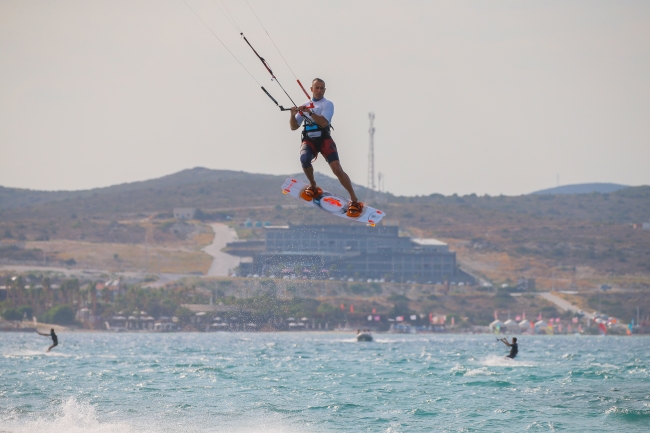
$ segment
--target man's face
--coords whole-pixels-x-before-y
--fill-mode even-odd
[[[324,83],[320,81],[313,81],[312,83],[311,90],[314,99],[320,99],[324,96],[326,88],[325,87],[325,83]]]

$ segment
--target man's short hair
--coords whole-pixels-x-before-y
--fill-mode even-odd
[[[317,81],[322,83],[325,84],[325,81],[323,79],[319,78],[314,78],[312,81],[312,86],[313,84],[313,83]]]
[[[517,338],[515,337],[513,337],[513,341],[516,342],[517,340]]]

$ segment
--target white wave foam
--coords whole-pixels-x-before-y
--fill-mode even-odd
[[[531,362],[521,361],[516,360],[508,358],[504,356],[493,355],[489,355],[489,356],[479,361],[479,363],[486,366],[507,367],[529,367],[536,366],[536,364]]]
[[[468,369],[464,374],[464,376],[489,376],[497,374],[498,373],[490,371],[487,367],[480,367],[482,368],[474,369]]]
[[[124,433],[175,432],[250,433],[302,433],[320,431],[311,426],[306,431],[304,427],[288,424],[286,420],[276,414],[267,414],[262,419],[254,416],[245,420],[239,419],[234,426],[231,420],[217,420],[211,419],[209,425],[202,425],[193,419],[189,424],[185,422],[168,424],[157,420],[149,419],[144,426],[141,422],[136,423],[125,421],[113,421],[101,420],[94,406],[85,402],[80,402],[74,398],[69,398],[47,413],[54,413],[59,415],[45,415],[27,419],[22,418],[0,419],[0,432],[5,433]],[[151,416],[157,417],[156,413]],[[186,419],[178,421],[189,421]]]
[[[406,339],[404,338],[374,338],[374,341],[381,344],[389,344],[412,343],[417,343],[424,342],[428,343],[430,341],[429,339],[421,338]]]
[[[74,355],[65,354],[57,352],[46,352],[47,348],[46,348],[41,351],[35,350],[22,350],[14,351],[7,353],[3,353],[2,356],[7,357],[33,357],[37,356],[60,357],[73,357]]]
[[[95,409],[92,405],[85,403],[80,403],[75,398],[70,398],[62,403],[59,409],[53,412],[61,414],[55,417],[47,416],[41,417],[31,420],[3,420],[5,423],[4,429],[9,432],[14,433],[86,433],[123,433],[136,432],[137,430],[124,423],[101,422],[98,418]]]

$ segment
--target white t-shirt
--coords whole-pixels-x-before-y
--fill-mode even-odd
[[[305,102],[303,105],[309,106],[313,101],[314,108],[309,109],[316,114],[325,117],[330,124],[334,113],[334,104],[330,101],[324,97],[316,101],[312,99]],[[294,116],[299,126],[301,125],[305,117],[312,119],[309,115],[302,116],[299,112]]]

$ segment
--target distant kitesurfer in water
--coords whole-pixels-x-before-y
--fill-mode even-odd
[[[50,334],[43,333],[37,332],[40,335],[48,337],[51,337],[53,343],[47,350],[48,353],[50,350],[58,345],[58,338],[55,332],[52,328]]]
[[[317,155],[321,153],[340,182],[350,195],[350,202],[348,206],[347,216],[353,218],[359,217],[362,213],[364,205],[358,200],[349,177],[343,170],[339,158],[336,145],[330,134],[331,122],[334,112],[334,106],[332,102],[324,98],[326,88],[323,79],[315,78],[312,82],[311,90],[313,97],[302,106],[291,108],[290,126],[292,130],[297,130],[304,121],[300,159],[304,172],[311,185],[302,192],[301,197],[308,202],[319,196],[324,192],[318,187],[314,177],[314,170],[311,162]]]
[[[503,338],[498,341],[502,341],[506,346],[511,347],[509,355],[505,357],[513,359],[517,356],[518,350],[517,338],[513,336],[512,340],[512,344],[508,342],[507,338]]]

